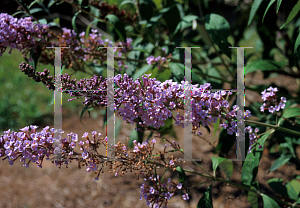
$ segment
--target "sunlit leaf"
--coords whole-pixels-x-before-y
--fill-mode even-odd
[[[263,202],[264,208],[280,208],[276,201],[275,201],[268,196],[264,194],[261,194],[262,198],[263,198]]]
[[[300,2],[299,0],[295,6],[294,6],[287,19],[286,23],[285,23],[279,28],[281,29],[293,19],[298,13],[300,9]]]
[[[250,25],[259,7],[263,0],[254,0],[253,4],[252,4],[249,18],[248,22],[248,26]]]

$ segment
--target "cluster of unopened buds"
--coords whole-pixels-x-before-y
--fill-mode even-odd
[[[260,107],[260,111],[263,112],[268,109],[268,110],[270,113],[274,113],[275,111],[279,111],[280,109],[284,109],[285,107],[286,99],[285,97],[281,97],[281,99],[279,103],[277,100],[276,92],[279,90],[275,87],[274,89],[272,86],[262,92],[261,91],[263,101],[264,101],[263,105]]]

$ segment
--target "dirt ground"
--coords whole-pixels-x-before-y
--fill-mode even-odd
[[[41,207],[50,208],[72,208],[91,207],[104,208],[108,207],[115,208],[140,208],[147,207],[145,200],[140,201],[139,198],[140,187],[144,180],[137,180],[134,174],[129,173],[122,177],[115,177],[114,174],[110,174],[107,167],[98,182],[94,180],[96,174],[86,172],[85,168],[79,169],[76,163],[70,164],[68,168],[59,169],[49,161],[45,161],[42,168],[38,168],[35,164],[31,164],[29,168],[24,168],[20,162],[15,162],[14,166],[10,166],[7,161],[2,161],[0,167],[0,185],[1,189],[0,206],[2,208],[10,207],[15,208],[37,208]],[[216,182],[213,187],[212,191],[213,195],[213,204],[215,208],[251,208],[243,191],[225,184]],[[259,167],[257,178],[260,184],[260,189],[263,193],[270,194],[275,194],[267,184],[268,179],[276,177],[281,178],[285,181],[289,181],[293,178],[292,174],[299,174],[294,165],[285,165],[274,171],[268,174],[267,173],[275,159],[270,156],[267,151],[264,151]],[[86,115],[83,119],[84,127],[79,121],[78,113],[73,111],[72,115],[68,115],[63,118],[63,129],[65,134],[70,132],[79,133],[79,139],[84,132],[91,132],[95,130],[104,134],[102,130],[102,123],[101,119],[94,120]],[[216,156],[212,152],[214,148],[201,138],[193,137],[193,157],[203,159],[200,163],[206,170],[212,172],[211,156]],[[210,183],[206,183],[191,189],[191,195],[189,201],[183,201],[179,194],[173,196],[168,204],[169,208],[196,208],[199,200]],[[290,78],[282,77],[282,79],[275,78],[263,81],[266,84],[270,84],[273,80],[277,85],[285,86],[292,92],[295,90],[296,80]],[[118,141],[126,143],[126,138],[130,133],[134,126],[130,124],[123,123]],[[234,173],[231,179],[233,182],[240,183],[241,173],[241,162],[234,162]],[[188,180],[188,185],[194,185],[206,180],[198,176],[193,176],[187,172]],[[246,84],[255,81],[255,83],[262,82],[262,73],[257,73],[255,77],[246,76]],[[183,128],[176,126],[175,129],[179,138],[177,142],[183,147]],[[182,166],[184,168],[204,173],[191,162],[187,162]],[[176,182],[178,182],[177,172],[167,171],[164,178],[170,177]],[[260,100],[260,95],[246,92],[246,96],[251,100]],[[163,150],[163,141],[157,140],[156,149]],[[236,158],[234,147],[230,153],[229,158]],[[218,132],[212,143],[213,146],[217,145]],[[224,177],[223,173],[218,170],[218,177]],[[206,137],[207,140],[211,140],[212,134]],[[263,207],[261,198],[259,207]],[[297,156],[299,157],[300,152],[297,148]],[[37,130],[39,131],[45,126],[42,126]],[[250,102],[246,102],[246,107],[249,103]],[[204,136],[208,134],[204,132]]]

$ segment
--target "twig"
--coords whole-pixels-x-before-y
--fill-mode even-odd
[[[18,0],[16,0],[16,1],[25,12],[30,16],[38,23],[41,23],[37,20],[39,19],[37,19],[32,15],[26,11],[26,10],[23,6],[23,4],[22,6]]]

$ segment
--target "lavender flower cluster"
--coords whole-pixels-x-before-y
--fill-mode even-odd
[[[67,138],[62,139],[60,134],[64,133],[63,131],[52,128],[49,131],[49,126],[45,127],[41,132],[36,132],[38,126],[34,125],[30,125],[20,129],[20,132],[4,131],[4,135],[0,135],[0,158],[7,159],[11,166],[18,159],[22,162],[24,167],[28,168],[30,163],[36,163],[41,169],[44,159],[51,160],[59,168],[65,164],[66,166],[74,160],[78,163],[78,167],[85,166],[87,172],[93,171],[98,174],[95,180],[99,180],[99,175],[104,172],[103,169],[104,166],[110,166],[110,172],[114,172],[116,176],[122,176],[127,172],[135,171],[135,175],[143,176],[145,181],[148,179],[153,180],[153,174],[151,177],[151,172],[158,166],[162,166],[174,168],[181,162],[180,159],[174,159],[173,156],[169,157],[164,157],[153,155],[154,146],[157,140],[146,141],[141,144],[134,140],[134,151],[129,151],[125,144],[119,143],[115,145],[115,161],[108,161],[106,156],[99,153],[98,151],[101,144],[107,143],[107,137],[101,139],[101,134],[93,130],[91,139],[86,131],[82,137],[83,141],[79,141],[78,134],[74,133],[67,134]],[[173,194],[168,191],[165,183],[160,186],[156,184],[148,190],[144,183],[141,194],[148,201],[157,201],[169,200]],[[177,184],[173,183],[168,189],[176,190],[176,184],[178,190],[182,188],[182,184]],[[55,154],[62,153],[62,160],[55,160]],[[58,141],[61,141],[61,150],[53,144]],[[167,145],[165,145],[163,156],[167,152]],[[53,134],[57,132],[59,133],[56,139]],[[188,196],[186,193],[183,197],[186,200]],[[78,146],[80,147],[80,152],[77,152]],[[164,188],[163,192],[159,187]],[[157,195],[157,190],[160,193]],[[151,195],[147,196],[148,192]]]
[[[5,13],[0,13],[0,57],[9,46],[11,49],[9,52],[10,54],[12,49],[17,49],[20,51],[26,51],[26,49],[35,47],[38,44],[47,44],[49,39],[52,36],[49,32],[49,25],[34,24],[31,17],[27,17],[18,19],[11,16]]]
[[[115,91],[115,110],[119,110],[119,114],[125,120],[134,124],[140,116],[142,122],[139,124],[144,127],[151,126],[158,129],[159,127],[164,126],[164,121],[171,117],[176,121],[175,124],[184,127],[184,122],[191,123],[196,127],[200,129],[200,124],[205,126],[212,122],[216,123],[219,117],[227,120],[231,126],[227,129],[227,124],[223,124],[229,134],[233,134],[236,130],[236,124],[235,120],[237,107],[236,105],[232,111],[229,111],[229,104],[225,97],[229,92],[222,91],[213,93],[207,92],[210,87],[209,83],[202,85],[198,89],[198,85],[192,85],[191,102],[192,100],[192,112],[193,118],[187,121],[180,114],[179,109],[184,109],[183,101],[185,96],[184,91],[184,81],[180,84],[168,80],[162,83],[154,78],[148,78],[152,74],[144,75],[142,79],[143,84],[139,78],[135,81],[126,74],[123,75],[117,74],[114,80],[117,88]],[[85,97],[83,104],[87,106],[94,105],[103,107],[107,105],[107,91],[103,91],[107,88],[107,79],[102,79],[102,77],[95,76],[90,79],[85,79],[78,81],[71,79],[66,73],[61,80],[63,89],[74,90],[74,92],[66,91],[70,96]],[[29,70],[28,66],[24,63],[19,66],[24,73]],[[46,83],[48,88],[51,90],[54,84],[49,79]],[[176,118],[173,117],[171,110],[178,110]],[[80,90],[94,90],[92,91],[78,91]],[[199,129],[198,135],[202,134]],[[36,72],[37,78],[39,76]]]
[[[280,109],[284,109],[285,107],[286,99],[285,97],[281,97],[279,104],[276,98],[276,92],[279,90],[275,87],[274,89],[271,85],[268,89],[261,92],[263,101],[264,101],[263,105],[260,107],[260,111],[263,112],[268,109],[268,110],[270,113],[274,113],[275,111],[279,111]]]
[[[152,152],[156,142],[154,138],[151,142],[146,141],[141,144],[134,141],[134,151],[129,151],[125,144],[119,143],[115,145],[116,162],[102,160],[107,156],[98,153],[100,145],[106,146],[108,137],[101,138],[101,134],[94,131],[92,133],[92,139],[90,139],[87,132],[84,133],[82,137],[83,141],[79,141],[78,134],[74,133],[67,134],[67,138],[62,139],[61,135],[63,131],[52,128],[48,131],[50,127],[46,127],[40,132],[36,132],[38,126],[30,125],[30,131],[28,126],[23,128],[18,132],[4,131],[4,135],[1,135],[0,140],[0,156],[4,161],[6,158],[11,166],[18,158],[23,164],[23,166],[28,167],[30,163],[36,163],[41,168],[44,159],[49,160],[54,158],[55,154],[62,153],[62,160],[55,160],[55,165],[60,167],[64,164],[68,165],[73,160],[77,161],[79,167],[86,166],[87,172],[98,171],[98,176],[94,179],[98,180],[104,164],[107,166],[110,162],[110,169],[114,171],[116,176],[123,176],[126,172],[134,170],[138,174],[146,177],[150,176],[151,172],[156,166],[160,162],[162,161],[170,167],[174,167],[180,161],[169,157],[162,158],[153,156]],[[61,151],[60,147],[55,145],[54,142],[61,142]],[[54,137],[54,132],[59,132],[58,136]],[[80,152],[75,151],[78,146],[80,147]],[[163,153],[167,153],[165,148]],[[147,166],[143,163],[147,162]],[[128,154],[135,154],[133,156]]]
[[[238,106],[233,106],[233,110],[229,111],[229,105],[228,100],[224,98],[232,93],[223,91],[211,93],[208,91],[211,87],[209,83],[202,85],[192,85],[191,92],[192,114],[192,118],[186,121],[179,110],[184,110],[184,105],[183,103],[185,98],[184,87],[186,83],[182,81],[181,84],[168,80],[162,83],[154,78],[149,78],[152,74],[143,75],[141,81],[139,78],[135,81],[126,74],[123,75],[117,74],[114,79],[116,88],[114,97],[115,103],[115,110],[119,110],[118,115],[123,117],[124,120],[133,124],[141,118],[142,122],[139,123],[142,128],[147,129],[150,125],[157,129],[164,125],[164,121],[171,117],[175,120],[175,125],[180,125],[184,128],[186,124],[193,123],[193,134],[198,130],[197,135],[203,134],[199,129],[201,125],[206,126],[212,122],[216,123],[218,118],[226,120],[220,126],[227,129],[227,133],[232,135],[236,132],[237,122],[237,116],[246,118],[251,116],[251,112],[248,109],[244,114],[238,110]],[[95,76],[90,79],[82,79],[79,81],[73,80],[67,73],[61,77],[62,85],[62,89],[75,91],[64,91],[72,97],[77,97],[69,100],[70,101],[81,97],[85,97],[84,105],[89,106],[98,106],[103,107],[107,105],[107,78],[103,79],[102,77]],[[37,72],[33,75],[33,70],[28,64],[22,63],[20,69],[36,80],[41,80],[49,89],[54,90],[54,84],[51,76],[46,77],[49,73],[49,69],[42,72]],[[277,88],[270,88],[266,89],[270,92],[268,94],[264,89],[262,99],[269,104],[264,103],[262,107],[267,106],[271,103],[275,103],[277,110],[284,109],[286,98],[282,97],[280,103],[276,104],[276,94]],[[250,141],[249,153],[257,136],[258,128],[253,132],[249,126],[245,128],[245,132],[249,133]],[[173,116],[172,111],[177,111],[176,117]],[[93,90],[91,91],[79,91],[81,90]]]
[[[32,22],[32,17],[29,17],[17,19],[5,13],[0,13],[0,57],[5,52],[8,47],[12,48],[9,52],[13,49],[17,49],[22,52],[26,56],[32,47],[36,51],[38,48],[41,52],[39,61],[44,64],[54,64],[54,49],[46,49],[46,47],[61,47],[70,46],[70,49],[62,49],[62,64],[66,64],[67,68],[71,68],[74,62],[79,65],[89,61],[94,61],[94,63],[98,61],[103,62],[107,58],[106,49],[99,50],[98,47],[112,47],[112,42],[107,39],[103,40],[101,34],[97,33],[97,30],[92,30],[92,33],[86,37],[85,31],[79,34],[79,40],[77,40],[77,33],[73,30],[62,28],[62,34],[57,36],[54,35],[52,31],[50,31],[50,25],[36,23]],[[126,42],[119,42],[115,43],[115,47],[124,47],[122,48],[116,48],[114,51],[118,53],[118,57],[126,56],[126,54],[132,50],[132,38],[127,38]],[[118,64],[123,66],[123,60]]]

